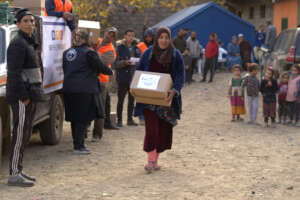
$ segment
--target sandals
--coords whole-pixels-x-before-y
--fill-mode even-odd
[[[148,162],[147,166],[146,164],[144,168],[147,173],[150,174],[154,171],[155,167],[153,166],[155,166],[155,162]]]
[[[154,171],[158,171],[162,168],[155,162],[149,162],[144,168],[147,173],[150,174]]]
[[[161,166],[157,165],[157,163],[155,163],[154,166],[154,171],[158,171],[161,170]]]

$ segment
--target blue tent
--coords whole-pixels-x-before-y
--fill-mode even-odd
[[[197,31],[197,37],[204,48],[208,41],[209,35],[211,33],[218,32],[218,38],[226,45],[223,47],[227,47],[227,45],[231,40],[233,35],[243,34],[245,39],[249,41],[253,45],[255,41],[255,26],[235,15],[223,8],[213,2],[210,2],[199,5],[186,8],[174,14],[157,24],[151,27],[155,29],[161,26],[166,26],[170,28],[172,33],[172,37],[176,36],[179,29],[182,28],[188,28],[192,31]]]

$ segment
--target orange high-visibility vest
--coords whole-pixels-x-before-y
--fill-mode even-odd
[[[140,49],[141,55],[148,49],[147,44],[146,46],[145,42],[142,42],[140,43],[136,46]]]
[[[71,12],[72,8],[72,4],[70,0],[65,0],[65,2],[64,4],[62,0],[54,0],[55,7],[55,11],[60,12]],[[45,16],[48,16],[47,11],[45,8]]]
[[[117,56],[117,53],[115,49],[115,48],[112,43],[106,44],[108,45],[102,46],[100,47],[101,44],[103,40],[104,39],[100,38],[99,37],[97,46],[98,52],[101,55],[107,53],[105,52],[113,51],[114,53],[114,57],[116,60]],[[99,77],[99,81],[105,83],[109,82],[109,75],[100,74]],[[109,69],[111,66],[111,64],[108,64]]]

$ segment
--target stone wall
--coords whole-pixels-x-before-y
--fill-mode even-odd
[[[126,29],[134,29],[138,38],[142,38],[144,29],[144,24],[146,13],[149,13],[149,17],[146,24],[147,27],[151,27],[174,13],[171,9],[163,7],[157,5],[153,8],[147,9],[144,11],[140,11],[132,13],[131,10],[125,12],[124,8],[119,8],[114,12],[115,14],[109,17],[109,21],[111,25],[117,27],[119,30],[119,37],[122,37]],[[272,0],[254,0],[248,1],[238,0],[223,0],[222,4],[225,8],[249,22],[253,24],[258,28],[260,24],[265,24],[267,20],[273,20],[273,5]],[[265,17],[262,17],[261,14],[260,7],[264,5],[265,7]],[[199,4],[207,2],[211,0],[200,0],[196,3]],[[250,18],[250,9],[253,9],[253,18]]]
[[[154,25],[173,14],[173,13],[177,11],[174,11],[168,8],[157,6],[153,7],[155,8],[146,9],[145,11],[141,12],[141,11],[133,13],[132,14],[130,10],[128,11],[124,11],[124,8],[119,8],[113,13],[117,13],[112,16],[109,17],[109,21],[111,25],[116,27],[119,31],[119,37],[122,37],[124,33],[127,29],[132,29],[136,32],[136,36],[139,38],[143,38],[144,25],[145,17],[147,12],[149,13],[148,18],[146,25],[148,27],[150,27]],[[209,1],[211,0],[200,0],[196,3],[199,4],[204,3]]]
[[[143,34],[144,28],[144,24],[146,13],[144,12],[139,12],[133,13],[124,11],[124,9],[118,8],[113,16],[110,16],[109,21],[112,26],[116,27],[119,31],[119,37],[122,37],[124,33],[127,29],[132,29],[136,32],[136,36],[141,39]],[[150,27],[154,25],[169,16],[173,14],[173,13],[170,9],[166,8],[154,8],[152,9],[147,9],[146,12],[149,12],[148,16],[148,21],[146,24],[146,26]]]

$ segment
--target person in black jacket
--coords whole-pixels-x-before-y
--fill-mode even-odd
[[[22,163],[25,147],[29,142],[32,131],[33,120],[36,109],[36,103],[42,100],[42,89],[41,85],[42,81],[41,74],[41,70],[36,50],[38,46],[34,39],[33,34],[35,27],[35,20],[33,14],[26,9],[22,9],[17,12],[15,21],[19,29],[17,36],[10,42],[7,52],[7,74],[6,97],[7,103],[11,105],[13,116],[13,133],[11,145],[10,166],[10,176],[8,180],[8,185],[11,186],[30,187],[34,186],[35,178],[29,176],[24,173]]]
[[[98,77],[100,73],[108,75],[112,75],[112,71],[101,61],[97,53],[89,48],[88,43],[88,32],[84,30],[77,30],[75,33],[75,46],[65,51],[63,55],[63,65],[64,77],[63,90],[65,107],[66,117],[66,121],[70,121],[71,125],[74,149],[74,154],[90,154],[90,152],[85,146],[84,141],[87,128],[91,121],[95,120],[97,118],[103,118],[104,114],[102,104],[100,98],[100,87]]]
[[[115,65],[116,67],[116,78],[118,85],[118,99],[117,108],[118,126],[121,127],[123,126],[122,121],[122,116],[124,100],[128,92],[128,109],[127,114],[128,116],[127,121],[127,125],[132,126],[137,126],[133,119],[134,101],[134,97],[130,94],[129,89],[130,91],[130,85],[134,71],[138,62],[133,62],[132,58],[138,59],[140,56],[140,50],[137,46],[138,42],[134,39],[135,35],[134,30],[128,30],[125,32],[124,39],[117,45],[117,53],[118,57]]]
[[[268,120],[269,122],[269,118],[271,118],[271,127],[274,128],[275,128],[276,107],[276,105],[277,100],[276,95],[277,91],[278,93],[279,88],[277,82],[278,81],[273,78],[274,76],[274,70],[272,67],[268,67],[266,71],[264,79],[261,82],[260,90],[262,94],[263,98],[263,109],[264,117],[265,127],[269,127]]]

